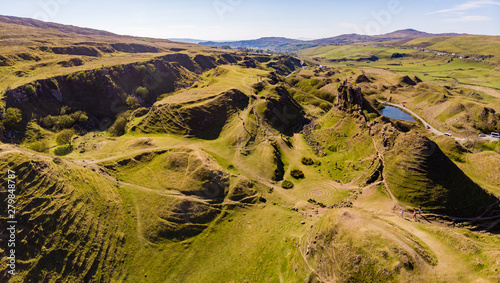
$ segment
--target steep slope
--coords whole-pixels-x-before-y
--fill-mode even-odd
[[[379,151],[383,156],[385,166],[383,174],[389,189],[397,199],[413,207],[421,206],[428,210],[452,216],[467,217],[476,217],[486,212],[488,207],[498,202],[497,198],[486,191],[476,184],[457,167],[441,150],[438,145],[417,133],[411,132],[402,134],[389,124],[378,124],[372,126],[372,134],[379,145]]]
[[[122,271],[123,262],[126,255],[125,251],[130,242],[128,209],[121,200],[120,194],[113,182],[97,174],[58,158],[36,157],[15,151],[0,154],[0,170],[11,170],[15,172],[17,184],[16,197],[17,220],[19,224],[16,237],[17,249],[17,276],[12,278],[12,282],[37,281],[52,281],[64,279],[74,281],[108,281],[112,278],[117,278]],[[3,283],[6,278],[6,258],[2,257],[0,276]],[[2,207],[2,225],[6,225],[7,205]],[[7,200],[7,192],[1,191],[0,195]],[[0,184],[5,187],[7,179],[3,179]]]

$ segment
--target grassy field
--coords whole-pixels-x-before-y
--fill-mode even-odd
[[[500,74],[497,66],[498,60],[498,37],[464,36],[466,37],[427,38],[417,39],[400,46],[388,46],[383,44],[363,45],[323,46],[299,51],[298,56],[329,66],[344,66],[360,68],[374,68],[383,69],[406,75],[418,75],[422,80],[448,84],[457,81],[462,84],[490,87],[499,90],[500,86],[498,83]],[[496,57],[487,58],[483,61],[475,60],[471,57],[483,58],[487,55],[492,55]],[[416,50],[412,47],[418,47],[430,50],[430,52],[425,52],[421,49]],[[459,56],[470,56],[470,58],[460,59]],[[436,54],[446,52],[446,55],[440,56]],[[373,56],[378,59],[369,60]],[[454,52],[458,55],[450,55]]]

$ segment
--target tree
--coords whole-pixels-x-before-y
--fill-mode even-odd
[[[130,96],[126,99],[126,103],[131,111],[137,109],[140,105],[136,97]]]
[[[14,108],[7,108],[4,118],[3,123],[4,126],[12,128],[17,126],[22,120],[22,113],[20,109]]]
[[[75,122],[75,121],[71,116],[67,115],[61,115],[59,119],[59,126],[62,128],[69,128],[73,126]]]
[[[140,95],[143,99],[147,99],[149,94],[149,92],[147,88],[145,87],[139,87],[136,89],[136,93],[139,97]]]
[[[123,135],[125,132],[127,121],[124,117],[118,117],[111,127],[108,130],[112,135],[117,136]]]
[[[72,129],[64,129],[56,135],[56,143],[60,145],[71,145],[72,141],[72,138],[75,133],[74,132]]]

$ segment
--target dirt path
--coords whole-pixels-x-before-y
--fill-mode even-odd
[[[327,280],[323,277],[312,267],[307,259],[306,255],[303,251],[302,247],[303,247],[302,243],[303,235],[299,240],[299,244],[298,249],[303,259],[310,271],[314,273],[320,280],[320,282],[330,282],[330,280]],[[335,275],[334,273],[334,277],[332,281],[335,281]]]
[[[457,255],[457,251],[451,247],[444,244],[434,236],[415,227],[415,222],[395,216],[383,217],[383,218],[397,225],[407,231],[411,234],[414,235],[424,242],[435,254],[438,260],[437,266],[432,267],[432,270],[437,277],[435,279],[451,279],[449,275],[474,275],[473,271],[467,263]]]
[[[354,207],[367,212],[372,215],[375,215],[381,219],[390,223],[416,237],[428,246],[431,251],[435,254],[438,261],[436,266],[428,266],[428,269],[422,270],[430,275],[434,276],[437,282],[452,282],[459,276],[464,276],[463,280],[473,280],[478,279],[471,267],[457,252],[454,248],[444,243],[434,235],[418,227],[420,225],[440,225],[429,221],[425,222],[421,217],[420,222],[416,222],[408,217],[403,218],[399,217],[399,208],[396,207],[391,199],[384,197],[373,198],[377,190],[375,185],[364,188],[363,194],[354,202]]]

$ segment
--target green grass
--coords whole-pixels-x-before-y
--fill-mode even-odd
[[[485,86],[500,89],[499,79],[500,75],[496,67],[496,61],[478,61],[471,59],[461,59],[455,58],[451,63],[447,63],[452,59],[452,55],[440,56],[411,48],[403,49],[392,47],[378,47],[355,45],[345,45],[343,46],[325,46],[306,49],[299,52],[299,56],[309,59],[316,58],[321,64],[334,67],[343,66],[362,68],[376,68],[383,69],[406,75],[417,75],[425,81],[448,83],[455,81],[465,84]],[[493,55],[497,54],[498,43],[494,37],[488,37],[483,48],[477,43],[469,45],[470,39],[458,37],[453,40],[448,40],[446,46],[445,44],[427,47],[432,50],[448,51],[449,53],[456,52],[464,55],[469,54],[474,54]],[[377,56],[380,60],[369,62],[366,60],[356,61],[360,58],[368,58],[372,56]],[[407,57],[391,59],[393,53],[403,53],[408,55]],[[463,46],[476,46],[468,50],[467,48],[457,50],[451,47],[456,45]],[[347,58],[348,62],[328,63],[331,59],[339,60]],[[405,44],[407,47],[411,46],[418,45],[419,40]],[[458,44],[461,40],[467,40],[462,43]]]

